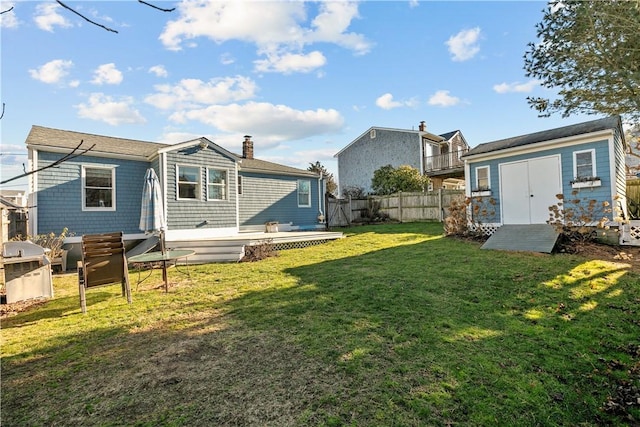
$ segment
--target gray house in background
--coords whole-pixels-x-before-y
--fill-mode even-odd
[[[203,239],[237,235],[243,231],[265,231],[265,223],[278,222],[280,231],[324,229],[318,218],[324,213],[324,182],[322,176],[312,172],[253,158],[253,142],[250,136],[244,138],[242,156],[232,153],[205,138],[200,138],[173,145],[163,144],[33,126],[26,140],[30,171],[52,165],[81,145],[75,153],[80,155],[31,175],[29,197],[30,234],[59,233],[66,227],[73,236],[65,242],[79,241],[81,235],[117,231],[124,231],[126,241],[146,238],[139,227],[142,191],[146,170],[153,167],[160,179],[167,222],[166,240],[169,245]]]
[[[371,127],[335,155],[338,162],[338,176],[340,193],[344,194],[345,190],[351,188],[361,188],[366,193],[372,192],[371,182],[375,170],[387,165],[396,167],[407,165],[419,170],[422,174],[430,177],[432,189],[446,188],[451,189],[464,188],[464,164],[460,157],[468,151],[469,147],[462,133],[458,130],[439,135],[427,132],[425,122],[421,122],[417,130],[411,130],[376,127]]]

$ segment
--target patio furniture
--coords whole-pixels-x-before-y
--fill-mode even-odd
[[[86,290],[93,287],[103,286],[116,283],[120,283],[122,287],[122,295],[126,296],[128,304],[132,304],[131,292],[128,274],[128,266],[125,254],[125,248],[122,232],[108,233],[82,236],[82,260],[78,262],[78,273],[81,309],[82,313],[86,313]]]
[[[162,272],[165,290],[165,293],[168,292],[168,287],[167,264],[182,258],[186,258],[196,253],[192,250],[165,250],[167,251],[151,252],[134,256],[129,258],[129,262],[134,263],[142,263],[140,264],[148,263],[152,265],[155,263],[160,263],[162,267],[163,272]]]

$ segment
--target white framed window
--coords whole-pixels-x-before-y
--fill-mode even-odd
[[[592,178],[597,176],[596,172],[595,157],[595,152],[594,148],[589,150],[577,151],[573,152],[574,179],[581,179]]]
[[[83,210],[100,211],[115,211],[116,207],[115,200],[115,167],[103,167],[84,165],[82,168],[81,176],[82,180],[82,206]]]
[[[207,171],[207,200],[227,200],[227,171],[218,169],[208,168]]]
[[[376,138],[376,131],[377,130],[373,129],[371,130],[370,131],[370,138],[372,139]]]
[[[237,193],[238,195],[242,195],[243,194],[242,177],[243,176],[239,175],[237,177]]]
[[[490,173],[489,166],[483,166],[481,167],[476,167],[475,171],[476,171],[475,175],[476,179],[476,189],[479,191],[490,190]]]
[[[297,180],[297,189],[298,207],[311,207],[311,184],[310,180]]]
[[[176,165],[177,187],[177,200],[198,200],[201,196],[201,190],[200,167],[196,166],[192,166]]]

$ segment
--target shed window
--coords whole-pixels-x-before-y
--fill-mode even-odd
[[[574,161],[574,176],[576,179],[580,179],[596,177],[595,158],[595,150],[591,149],[593,150],[577,151],[573,153]]]
[[[485,166],[481,167],[476,167],[476,190],[490,190],[490,183],[489,166]]]
[[[297,185],[298,207],[311,207],[311,195],[310,191],[311,187],[311,182],[308,180],[298,180]]]
[[[200,188],[200,168],[193,166],[186,166],[176,165],[177,169],[177,191],[178,199],[186,199],[197,200],[200,196],[201,193]]]
[[[115,167],[98,167],[82,166],[82,175],[83,191],[82,195],[83,205],[83,210],[107,210],[111,211],[115,210]]]
[[[207,200],[223,200],[227,199],[227,172],[223,170],[212,169],[210,167],[207,171],[208,178],[207,179]]]

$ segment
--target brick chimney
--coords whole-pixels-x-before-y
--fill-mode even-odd
[[[421,121],[419,125],[419,131],[424,132],[426,131],[426,123],[425,121]]]
[[[253,142],[250,135],[245,135],[244,137],[243,146],[243,150],[242,157],[246,159],[253,159],[254,157]]]

